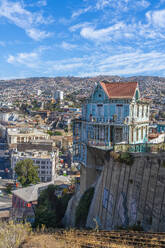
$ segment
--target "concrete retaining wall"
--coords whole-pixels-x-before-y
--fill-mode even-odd
[[[128,165],[116,161],[108,154],[99,150],[99,154],[104,153],[104,160],[101,161],[103,168],[100,176],[96,178],[97,182],[94,197],[90,209],[87,221],[87,226],[90,227],[95,228],[97,222],[100,228],[109,230],[114,229],[120,226],[131,226],[138,223],[147,231],[158,231],[165,232],[165,153],[157,154],[149,154],[140,153],[134,155],[134,161],[133,165]],[[88,156],[89,161],[92,161],[94,167],[97,167],[94,164],[97,159],[93,157],[97,156],[94,151],[90,150]]]

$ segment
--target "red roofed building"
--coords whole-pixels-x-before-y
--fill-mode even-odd
[[[87,161],[87,150],[89,146],[97,148],[106,150],[110,150],[114,148],[114,145],[121,144],[143,144],[147,142],[148,138],[149,114],[149,100],[140,98],[140,93],[139,88],[137,82],[113,82],[102,81],[97,84],[93,92],[87,102],[83,105],[82,110],[82,117],[74,121],[73,129],[74,155],[74,160],[86,165]]]
[[[120,82],[114,83],[101,82],[100,84],[104,91],[110,100],[111,99],[132,99],[134,97],[136,89],[138,88],[138,83],[136,82],[128,82],[124,83]]]

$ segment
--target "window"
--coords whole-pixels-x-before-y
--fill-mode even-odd
[[[41,164],[45,164],[47,162],[45,161],[41,161]]]
[[[133,143],[134,139],[134,129],[132,128],[131,132],[132,130],[131,135],[131,140]]]
[[[146,118],[148,116],[149,108],[148,104],[147,106],[146,111]]]
[[[41,169],[45,169],[45,166],[41,166]]]
[[[132,105],[132,118],[134,115],[134,105]]]
[[[139,138],[139,131],[140,130],[136,129],[136,139],[138,142]]]
[[[40,164],[40,161],[38,160],[37,159],[36,164]]]
[[[139,105],[137,105],[137,117],[139,117]]]
[[[144,106],[142,106],[142,119],[144,116]]]
[[[143,139],[143,127],[141,127],[141,139]]]

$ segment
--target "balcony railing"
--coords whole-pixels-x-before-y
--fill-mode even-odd
[[[139,144],[115,144],[114,147],[114,151],[119,152],[138,152],[136,153],[147,152],[156,153],[161,152],[165,152],[165,143],[153,144],[146,143],[143,143]]]

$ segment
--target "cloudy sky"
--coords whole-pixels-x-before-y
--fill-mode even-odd
[[[135,75],[152,75],[165,76],[165,0],[0,0],[0,79],[32,77],[36,76],[81,76],[110,75],[130,76]]]

